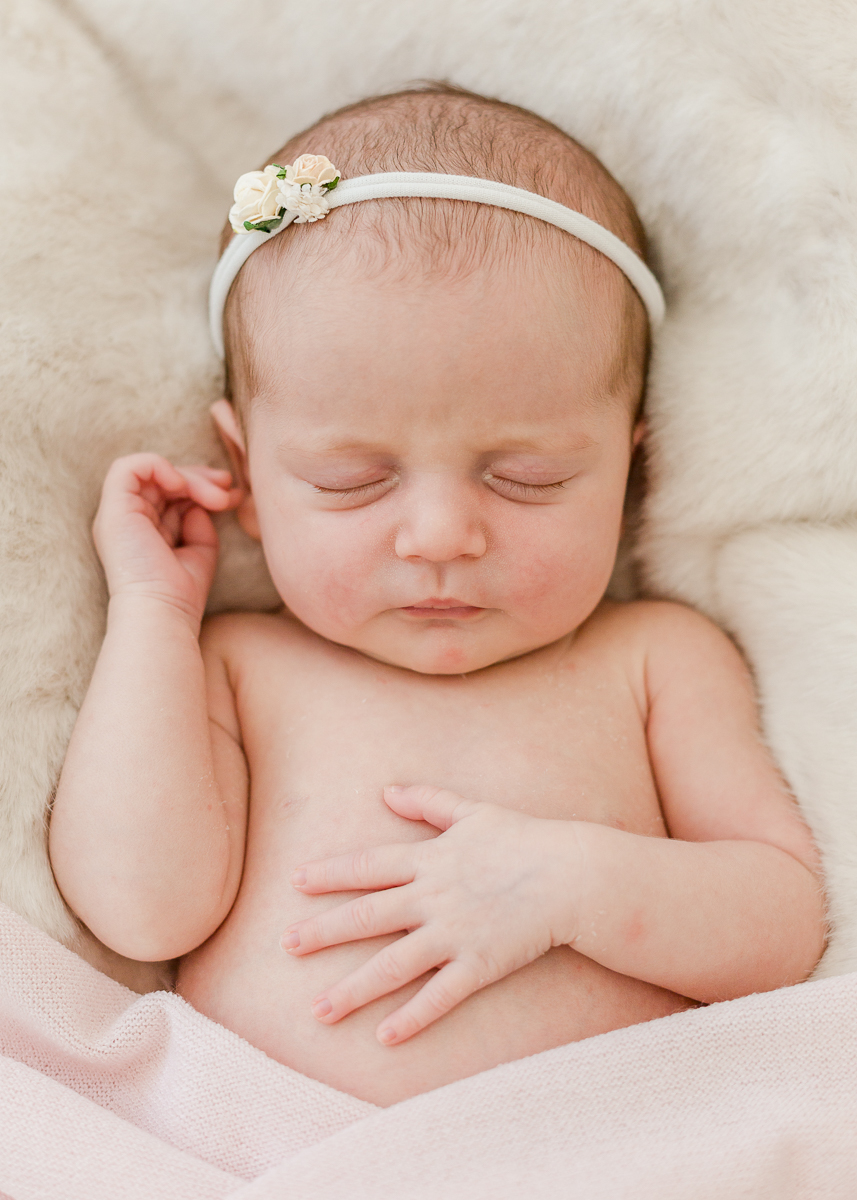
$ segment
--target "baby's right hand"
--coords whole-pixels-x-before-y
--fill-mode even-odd
[[[242,490],[231,487],[230,472],[204,466],[176,467],[158,454],[139,453],[117,459],[108,471],[93,528],[95,543],[105,571],[111,597],[129,595],[148,597],[168,603],[192,619],[200,622],[216,565],[218,538],[208,511],[223,511],[238,505]]]

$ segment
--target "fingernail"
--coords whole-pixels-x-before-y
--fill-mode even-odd
[[[281,946],[285,949],[292,949],[297,948],[300,944],[300,937],[298,932],[294,930],[290,930],[285,933],[281,940]]]
[[[312,1008],[313,1015],[317,1018],[322,1018],[330,1014],[332,1010],[331,1002],[327,998],[323,998],[313,1003]]]
[[[399,793],[404,790],[404,786],[396,784],[397,785],[390,785],[385,789],[391,793]]]
[[[306,872],[303,870],[296,870],[291,876],[290,883],[295,887],[300,887],[306,885]]]
[[[389,1027],[384,1027],[377,1033],[378,1040],[385,1044],[389,1044],[395,1040],[396,1036],[395,1030]]]

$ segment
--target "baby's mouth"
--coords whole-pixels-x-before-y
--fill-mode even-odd
[[[400,611],[412,617],[419,619],[443,619],[462,620],[471,619],[485,612],[484,608],[467,604],[460,600],[453,598],[444,599],[436,598],[431,598],[414,605],[401,607]]]

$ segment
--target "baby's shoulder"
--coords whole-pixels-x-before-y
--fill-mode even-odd
[[[663,689],[697,689],[706,681],[721,680],[746,692],[750,685],[748,667],[731,638],[710,619],[693,608],[667,600],[636,600],[623,603],[611,602],[593,615],[598,620],[600,636],[622,648],[630,665],[639,667],[640,677],[650,698]]]
[[[604,602],[590,620],[593,634],[623,647],[629,654],[639,658],[644,665],[655,670],[673,667],[688,670],[702,669],[710,662],[740,664],[742,660],[732,641],[712,620],[689,606],[677,602],[656,600],[642,600],[627,602]]]
[[[705,637],[710,633],[721,637],[725,636],[713,621],[695,609],[674,600],[603,600],[586,624],[590,625],[597,624],[600,633],[614,636],[638,636],[648,638]]]
[[[203,624],[200,639],[201,648],[206,659],[214,657],[230,662],[260,655],[296,650],[310,633],[283,609],[277,612],[224,612],[206,618]]]
[[[634,601],[603,601],[590,620],[595,619],[615,635],[621,631],[625,635],[637,635],[644,638],[662,640],[706,638],[710,636],[721,638],[726,636],[713,621],[698,611],[682,603],[665,600],[638,600]]]

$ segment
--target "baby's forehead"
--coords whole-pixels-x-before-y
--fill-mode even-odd
[[[377,314],[387,317],[386,307],[413,315],[413,335],[418,337],[426,320],[439,321],[445,308],[495,309],[497,295],[539,297],[539,303],[518,306],[515,323],[557,330],[564,321],[579,324],[597,315],[603,325],[619,327],[625,319],[630,288],[622,272],[594,248],[550,224],[495,207],[449,201],[411,198],[353,205],[330,214],[323,230],[314,225],[299,227],[261,247],[246,263],[230,298],[235,334],[232,349],[242,344],[252,353],[264,356],[270,352],[273,326],[290,327],[303,337],[308,324],[337,338],[336,322],[361,325],[362,336],[377,336],[383,345],[387,333],[383,324],[372,328],[365,320],[367,298]],[[490,337],[496,332],[486,322],[483,336]]]
[[[298,383],[312,389],[312,377],[323,361],[343,374],[376,379],[385,372],[405,379],[432,371],[442,359],[449,367],[495,369],[497,390],[523,366],[534,387],[560,387],[551,370],[588,376],[615,372],[618,357],[645,354],[645,318],[638,322],[643,336],[629,341],[626,329],[635,302],[621,273],[596,251],[557,229],[531,220],[521,231],[517,214],[482,208],[462,239],[439,239],[437,231],[448,232],[456,214],[440,211],[434,201],[432,226],[414,211],[364,216],[367,206],[352,206],[357,218],[335,230],[295,230],[301,240],[274,239],[248,261],[242,281],[241,313],[233,331],[231,363],[250,376],[244,384],[235,371],[232,382],[260,397]],[[339,210],[331,217],[352,216]]]
[[[550,304],[537,279],[514,288],[487,290],[477,275],[450,291],[441,284],[412,290],[344,275],[330,281],[329,286],[293,299],[298,310],[270,322],[255,338],[252,393],[248,391],[244,407],[259,436],[318,455],[373,454],[393,456],[425,454],[434,459],[459,453],[468,458],[497,452],[548,455],[557,446],[588,441],[617,409],[627,418],[631,402],[615,387],[613,363],[617,348],[615,337],[599,340],[601,330],[592,322],[575,337],[559,304]]]

